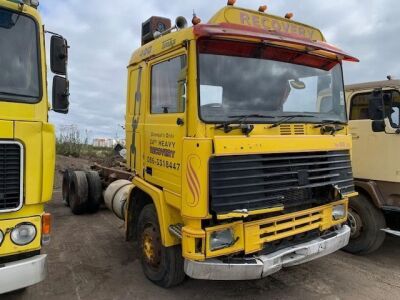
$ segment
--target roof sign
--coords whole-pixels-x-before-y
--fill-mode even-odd
[[[219,11],[209,22],[209,24],[228,23],[249,26],[266,30],[272,30],[278,33],[288,35],[292,35],[298,38],[323,41],[325,40],[322,34],[318,29],[287,19],[255,11],[228,6]]]

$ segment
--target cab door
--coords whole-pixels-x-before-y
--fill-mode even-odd
[[[145,123],[144,151],[145,177],[148,181],[167,190],[180,194],[181,192],[182,153],[183,139],[186,135],[186,88],[187,60],[186,49],[183,49],[157,59],[149,63],[149,75],[150,99],[146,114]]]
[[[393,181],[394,177],[400,179],[400,168],[394,155],[400,145],[400,136],[388,132],[388,125],[379,129],[373,126],[373,120],[382,121],[387,116],[386,109],[386,104],[382,101],[381,109],[373,110],[370,105],[371,101],[377,101],[377,98],[385,98],[385,95],[391,94],[393,91],[380,91],[380,95],[373,95],[378,92],[372,91],[361,92],[351,95],[350,108],[349,123],[353,141],[353,154],[352,158],[354,177],[357,178],[386,181]]]

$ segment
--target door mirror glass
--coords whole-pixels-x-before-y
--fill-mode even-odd
[[[384,132],[385,130],[385,121],[383,120],[373,120],[372,123],[372,131],[375,132]]]
[[[69,83],[67,79],[63,77],[59,76],[55,76],[53,79],[52,98],[52,105],[53,111],[60,113],[67,114],[69,109]]]
[[[51,70],[54,73],[60,75],[66,75],[67,69],[68,52],[68,48],[67,41],[63,38],[59,36],[53,35],[51,38],[50,56]]]

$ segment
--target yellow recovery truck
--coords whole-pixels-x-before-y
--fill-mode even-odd
[[[153,282],[164,287],[180,284],[186,275],[196,279],[225,280],[259,279],[286,267],[300,264],[331,253],[347,245],[351,229],[346,225],[348,198],[355,195],[350,157],[351,137],[348,131],[341,62],[358,60],[326,42],[318,29],[293,21],[290,13],[282,18],[265,13],[266,7],[262,5],[258,11],[238,8],[230,0],[228,5],[220,10],[204,25],[196,15],[192,21],[193,27],[187,28],[184,17],[178,17],[173,28],[169,19],[154,17],[142,24],[142,47],[134,52],[128,66],[128,83],[126,109],[127,168],[108,168],[96,165],[90,176],[81,171],[66,171],[64,193],[75,213],[83,213],[86,209],[97,205],[103,186],[105,205],[125,222],[126,240],[138,240],[144,274]],[[323,106],[318,105],[322,91],[326,96]]]
[[[349,123],[353,141],[353,162],[355,185],[359,195],[350,201],[349,218],[349,224],[351,228],[351,235],[350,244],[344,249],[352,253],[365,254],[377,250],[382,244],[387,233],[400,237],[400,166],[396,158],[398,149],[396,145],[400,146],[400,80],[393,80],[388,76],[389,80],[363,83],[346,86],[346,95],[349,113]]]
[[[48,123],[48,102],[44,29],[37,8],[39,4],[36,0],[22,1],[12,0],[0,0],[0,294],[27,287],[44,279],[46,272],[46,255],[41,253],[42,245],[49,242],[50,234],[50,215],[44,212],[44,205],[52,196],[55,161],[55,134],[53,125]],[[68,110],[68,82],[66,78],[67,43],[60,35],[53,35],[51,42],[51,68],[53,72],[62,76],[55,76],[53,83],[53,110],[65,114]]]

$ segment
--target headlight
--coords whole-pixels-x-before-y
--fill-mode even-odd
[[[214,251],[229,247],[235,244],[234,233],[232,229],[231,228],[227,228],[220,231],[216,231],[211,234],[210,239],[210,251]]]
[[[35,239],[36,235],[36,228],[33,224],[29,223],[21,223],[16,226],[11,232],[11,239],[14,244],[21,246],[26,245],[30,243]]]
[[[338,220],[344,218],[346,215],[346,210],[345,205],[341,204],[341,205],[334,206],[332,212],[332,216],[334,220]]]
[[[4,236],[3,232],[0,230],[0,246],[2,244]]]

